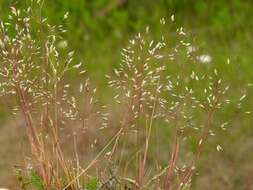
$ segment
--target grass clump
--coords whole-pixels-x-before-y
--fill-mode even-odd
[[[199,48],[195,47],[182,27],[177,28],[173,37],[166,35],[166,20],[160,19],[162,35],[153,38],[149,28],[133,37],[122,51],[122,63],[115,69],[112,75],[107,75],[108,85],[116,93],[108,106],[104,106],[96,98],[96,90],[87,76],[82,63],[76,63],[74,51],[69,51],[66,44],[62,37],[66,31],[60,26],[50,25],[37,9],[38,4],[33,2],[27,10],[18,10],[12,6],[8,22],[1,21],[0,26],[1,95],[10,97],[17,102],[18,107],[13,108],[13,114],[21,114],[24,120],[26,132],[30,146],[31,156],[25,161],[29,167],[18,171],[17,176],[21,189],[34,188],[38,190],[47,189],[53,190],[108,189],[162,189],[166,190],[175,189],[179,190],[190,188],[192,179],[197,172],[198,163],[208,137],[215,135],[217,131],[226,129],[227,122],[214,118],[218,114],[222,114],[226,106],[235,107],[241,109],[240,105],[247,94],[242,94],[237,102],[229,100],[229,87],[213,64],[210,55],[201,54]],[[173,15],[170,27],[176,27]],[[168,150],[168,154],[160,151],[161,146]],[[221,151],[222,147],[217,144],[217,150]],[[69,81],[69,77],[75,78],[74,82]],[[70,144],[73,144],[73,150],[69,151]],[[80,80],[80,84],[76,84],[76,80]],[[188,151],[189,143],[192,150]],[[62,17],[67,19],[67,14]]]

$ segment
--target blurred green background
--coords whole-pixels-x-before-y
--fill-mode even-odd
[[[77,52],[78,59],[83,60],[93,80],[102,92],[105,86],[104,74],[109,74],[116,65],[120,63],[120,51],[127,43],[128,39],[138,31],[143,31],[148,24],[154,35],[160,31],[160,18],[164,17],[169,19],[173,13],[177,24],[183,26],[195,37],[198,44],[204,51],[212,57],[212,61],[221,68],[228,58],[235,67],[236,72],[227,73],[232,83],[239,88],[241,84],[253,83],[253,1],[249,0],[45,0],[43,2],[42,15],[48,18],[50,24],[62,24],[68,30],[65,37],[68,41],[69,47]],[[223,154],[219,154],[214,150],[210,150],[204,157],[200,176],[194,182],[193,189],[236,189],[253,189],[253,131],[252,126],[253,120],[251,115],[243,122],[239,120],[233,124],[233,128],[227,133],[225,137],[221,137],[224,150]],[[0,187],[15,187],[15,182],[12,176],[12,166],[17,159],[17,154],[20,147],[17,142],[21,139],[22,135],[16,134],[21,131],[15,129],[15,122],[9,120],[5,109],[0,109]],[[29,0],[0,0],[0,15],[3,19],[8,17],[9,7],[14,5],[17,7],[27,7]],[[251,90],[248,96],[247,108],[253,108],[253,95]],[[63,15],[69,11],[69,20],[63,21]],[[0,102],[3,108],[6,102]],[[100,93],[103,99],[105,93]]]

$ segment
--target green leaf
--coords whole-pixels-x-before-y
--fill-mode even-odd
[[[86,185],[85,188],[87,190],[97,190],[99,186],[99,180],[96,178],[92,178],[94,179],[89,180]]]
[[[43,190],[45,189],[44,184],[41,178],[37,173],[38,172],[32,171],[31,172],[30,177],[31,183],[36,189],[37,190]]]

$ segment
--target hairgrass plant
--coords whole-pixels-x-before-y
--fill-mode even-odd
[[[113,75],[106,75],[107,84],[116,94],[111,100],[111,105],[103,106],[96,98],[96,89],[92,85],[81,62],[76,63],[74,51],[68,51],[68,47],[63,50],[58,46],[64,42],[63,35],[67,32],[62,25],[50,25],[41,14],[41,3],[32,1],[31,6],[21,11],[12,6],[8,21],[0,21],[0,88],[2,98],[10,97],[17,105],[13,110],[13,114],[21,114],[24,119],[27,138],[30,145],[31,154],[26,162],[29,167],[17,169],[17,177],[21,189],[28,189],[32,187],[37,189],[64,190],[70,189],[77,190],[86,189],[90,190],[101,189],[149,189],[180,190],[190,188],[192,180],[196,173],[197,166],[207,140],[221,130],[226,130],[227,122],[215,117],[229,106],[241,109],[241,105],[246,96],[245,90],[238,99],[229,100],[230,88],[225,82],[209,55],[201,54],[201,50],[192,42],[191,37],[182,27],[177,27],[174,16],[171,16],[171,20],[168,25],[165,19],[161,19],[161,35],[153,37],[149,27],[132,38],[126,47],[122,49],[122,60],[119,66],[113,70]],[[88,141],[85,155],[80,155],[79,135]],[[65,148],[69,141],[68,134],[73,140],[73,154],[66,153]],[[74,76],[81,81],[79,87],[68,79]],[[101,147],[96,154],[90,153],[95,146]],[[193,150],[187,150],[189,142],[193,144]],[[222,151],[221,145],[217,145],[217,150]],[[83,136],[78,133],[83,131]],[[63,19],[67,19],[67,13]],[[167,33],[172,30],[176,32]]]

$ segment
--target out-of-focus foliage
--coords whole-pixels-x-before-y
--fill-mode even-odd
[[[222,36],[223,39],[232,38],[236,35],[240,35],[237,32],[238,30],[241,35],[241,30],[252,25],[250,21],[252,17],[253,7],[251,1],[231,0],[208,1],[204,0],[155,0],[157,1],[149,0],[91,0],[53,0],[55,1],[44,0],[44,5],[45,7],[42,11],[42,15],[47,16],[52,23],[58,23],[62,21],[62,17],[66,12],[70,12],[70,20],[66,23],[69,30],[69,38],[75,45],[78,43],[77,47],[83,47],[80,42],[89,40],[94,38],[100,40],[113,37],[124,38],[125,35],[142,29],[148,24],[155,30],[159,30],[159,24],[157,21],[162,17],[170,17],[170,15],[174,13],[179,23],[193,27],[196,31],[200,27],[204,30],[211,30],[214,34]],[[29,4],[29,0],[23,1],[9,0],[0,2],[0,10],[2,15],[7,15],[8,9],[11,5],[15,5],[19,7],[23,7]]]

